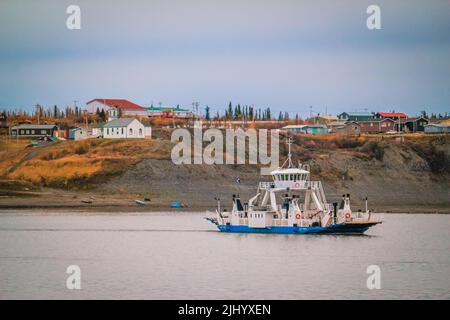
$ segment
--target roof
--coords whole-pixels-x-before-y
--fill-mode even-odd
[[[136,119],[130,118],[118,118],[120,119],[115,119],[108,122],[103,126],[105,127],[126,127],[135,120],[137,121]]]
[[[445,124],[434,123],[430,124],[424,125],[424,127],[427,126],[439,127],[444,128],[450,128],[450,124]]]
[[[90,101],[85,104],[89,104],[95,101],[97,101],[106,105],[112,108],[116,108],[128,110],[140,110],[144,111],[147,110],[143,107],[125,99],[94,99]]]
[[[407,118],[407,114],[403,113],[389,112],[377,112],[377,114],[382,116],[385,117],[392,117]]]
[[[29,124],[18,124],[20,125],[15,125],[11,128],[14,129],[52,129],[58,126],[54,125],[47,125]]]
[[[306,174],[310,172],[302,169],[294,168],[288,168],[284,169],[280,168],[282,169],[278,169],[271,172],[271,175],[278,174]]]
[[[313,118],[320,118],[328,120],[338,120],[338,117],[337,116],[327,115],[320,115]]]
[[[312,128],[327,128],[327,126],[325,125],[305,125],[305,127]]]
[[[188,109],[173,107],[159,107],[149,106],[151,107],[146,107],[144,108],[150,111],[180,111],[185,112],[189,111]]]
[[[369,123],[374,122],[374,123],[378,122],[382,122],[387,121],[395,122],[397,123],[396,121],[390,118],[387,118],[383,119],[377,119],[361,121],[359,120],[354,122],[361,123]]]
[[[286,125],[288,126],[284,126],[283,129],[289,129],[298,128],[300,129],[307,126],[305,125]]]
[[[327,126],[325,125],[289,125],[285,126],[281,129],[294,129],[311,128],[327,128]]]
[[[350,116],[373,116],[373,113],[371,112],[342,112],[345,113]]]
[[[350,123],[352,122],[345,122],[337,121],[333,121],[335,122],[331,122],[327,124],[327,127],[334,126],[344,126],[345,124],[346,123]]]

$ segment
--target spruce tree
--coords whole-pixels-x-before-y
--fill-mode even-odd
[[[208,122],[210,119],[210,110],[209,106],[206,106],[205,111],[205,118]]]

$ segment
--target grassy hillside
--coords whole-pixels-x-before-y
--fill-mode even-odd
[[[122,140],[93,139],[81,141],[62,141],[49,145],[30,148],[25,148],[29,141],[10,141],[2,140],[0,156],[0,179],[28,181],[36,185],[60,188],[72,188],[85,189],[104,182],[111,177],[122,173],[146,157],[157,159],[167,158],[169,149],[158,140]]]
[[[214,206],[214,197],[219,196],[224,199],[224,204],[231,199],[230,195],[238,193],[246,198],[254,194],[258,181],[271,179],[259,176],[259,167],[240,165],[174,165],[170,159],[172,144],[169,140],[170,132],[160,132],[156,140],[110,140],[96,139],[84,141],[65,141],[46,146],[26,148],[28,141],[10,141],[0,140],[0,190],[20,190],[43,187],[57,188],[62,190],[89,190],[108,195],[115,194],[114,199],[129,194],[152,194],[152,199],[177,199],[195,205]],[[329,201],[337,201],[344,192],[352,194],[353,203],[360,206],[367,195],[377,210],[429,212],[434,210],[447,213],[450,206],[450,135],[415,135],[411,134],[400,138],[389,136],[347,137],[330,135],[318,136],[297,135],[292,150],[294,162],[300,161],[311,164],[312,179],[323,181]],[[283,142],[280,146],[281,162],[286,154],[286,146]],[[238,176],[242,182],[238,185],[234,182]]]

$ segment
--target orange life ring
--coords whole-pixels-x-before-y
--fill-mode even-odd
[[[352,218],[351,217],[350,213],[346,213],[345,216],[346,219]]]
[[[301,217],[301,216],[298,212],[296,215],[296,219],[300,219]]]

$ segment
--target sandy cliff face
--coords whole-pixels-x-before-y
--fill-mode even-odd
[[[344,193],[352,194],[353,203],[362,207],[365,197],[369,198],[369,206],[379,211],[387,210],[398,211],[413,211],[417,212],[426,211],[450,211],[450,177],[448,169],[437,172],[433,172],[428,161],[407,145],[383,143],[384,155],[380,161],[375,158],[368,160],[340,153],[330,155],[329,159],[314,159],[314,163],[319,167],[319,175],[326,181],[325,188],[331,198],[335,198]],[[341,178],[330,179],[330,172],[342,172]],[[448,144],[444,149],[448,158],[449,150]]]
[[[69,202],[79,203],[77,192],[102,195],[107,203],[114,201],[128,203],[136,196],[150,196],[156,203],[167,204],[172,200],[179,200],[192,206],[213,209],[215,205],[214,197],[220,197],[225,205],[230,206],[232,194],[240,194],[245,201],[256,193],[258,182],[271,180],[269,176],[260,177],[260,167],[252,165],[175,165],[170,159],[172,144],[166,139],[133,141],[93,140],[81,142],[64,142],[36,148],[25,148],[25,144],[3,144],[3,149],[0,153],[0,194],[4,195],[0,200],[0,205],[13,205],[20,202],[24,206],[31,205],[40,199],[44,206],[46,202],[61,205],[60,196],[54,196],[66,192]],[[295,137],[295,143],[292,148],[294,162],[300,161],[311,165],[312,179],[323,181],[328,202],[339,201],[342,194],[349,192],[356,209],[363,208],[365,196],[369,198],[369,207],[378,211],[413,212],[450,212],[450,136],[406,136],[402,142],[395,138],[375,136],[354,138],[333,136],[313,137],[304,135]],[[33,198],[14,199],[15,191],[20,191],[22,196],[33,190]],[[286,155],[285,145],[281,144],[280,155]],[[39,187],[46,190],[39,199]],[[241,183],[235,183],[239,177]]]
[[[293,152],[295,158],[301,159],[307,152],[312,170],[312,179],[319,179],[323,181],[328,201],[338,201],[343,193],[350,193],[356,208],[363,208],[365,196],[369,198],[369,207],[378,211],[419,212],[450,211],[450,167],[447,167],[450,156],[450,144],[445,140],[433,145],[433,149],[427,149],[431,144],[398,143],[393,140],[377,142],[377,147],[368,147],[366,142],[362,142],[352,148],[331,148],[318,144],[305,151],[301,139]],[[246,200],[255,193],[259,181],[270,181],[270,176],[261,177],[257,166],[207,165],[175,165],[169,160],[144,159],[132,169],[108,183],[101,186],[101,190],[111,192],[130,192],[137,193],[145,191],[170,199],[177,199],[192,205],[215,206],[214,197],[219,196],[230,206],[232,194],[239,194]],[[235,183],[239,176],[241,184]]]

